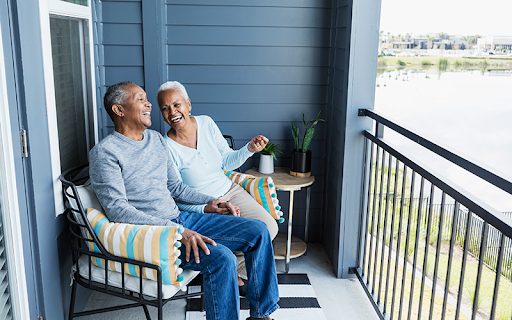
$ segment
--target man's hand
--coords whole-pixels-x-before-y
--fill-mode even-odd
[[[210,213],[214,213],[225,214],[229,212],[229,209],[225,206],[223,204],[224,202],[218,199],[211,200],[213,201],[208,202],[204,210],[204,212]]]
[[[252,138],[250,142],[249,141],[248,149],[250,152],[255,153],[262,151],[265,147],[269,141],[269,139],[262,135],[258,135],[253,138]]]
[[[225,214],[230,214],[234,216],[240,216],[240,208],[237,206],[227,201],[223,201],[219,199],[215,199],[215,200],[210,201],[207,205],[204,210],[204,212],[210,213]]]
[[[238,206],[234,205],[228,201],[221,203],[218,205],[223,208],[226,208],[230,211],[228,212],[234,216],[240,216],[240,209]]]
[[[186,254],[185,258],[188,263],[190,260],[190,254],[192,250],[196,263],[199,264],[200,262],[199,247],[204,251],[207,256],[211,253],[206,245],[206,243],[212,244],[210,245],[216,246],[215,241],[209,238],[189,229],[185,228],[182,234],[182,238],[181,242],[185,245],[186,250]]]

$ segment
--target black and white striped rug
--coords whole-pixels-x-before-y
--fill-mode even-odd
[[[326,320],[325,316],[317,300],[316,295],[310,282],[306,274],[278,274],[278,282],[280,297],[279,306],[281,307],[271,315],[272,318],[282,320],[298,320],[305,319]],[[205,313],[201,311],[201,298],[189,298],[187,302],[186,320],[205,320]],[[241,297],[240,303],[241,307],[240,319],[246,319],[249,315],[249,304],[245,298]],[[189,285],[189,292],[196,292],[201,289],[199,286]]]

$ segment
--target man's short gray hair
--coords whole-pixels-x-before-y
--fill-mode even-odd
[[[104,106],[107,113],[114,122],[115,116],[112,107],[115,104],[123,104],[128,94],[126,87],[131,86],[136,86],[136,84],[132,82],[128,81],[123,81],[125,82],[120,82],[112,85],[108,87],[106,92],[104,96]]]
[[[190,100],[186,89],[180,82],[176,81],[167,81],[160,86],[157,93],[157,96],[160,96],[160,93],[166,91],[171,90],[175,90],[179,92],[186,100]]]

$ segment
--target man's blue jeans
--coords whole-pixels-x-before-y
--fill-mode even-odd
[[[207,255],[200,249],[200,263],[196,264],[192,252],[189,263],[185,259],[185,247],[180,248],[182,252],[180,258],[183,262],[182,268],[200,271],[203,275],[204,296],[207,320],[238,320],[240,307],[237,274],[237,261],[233,251],[240,251],[244,253],[245,260],[248,276],[247,298],[250,306],[250,316],[255,317],[264,317],[269,315],[278,308],[279,296],[272,243],[266,225],[259,220],[223,215],[182,212],[176,221],[185,227],[212,239],[216,242],[216,246],[207,244],[211,255]]]

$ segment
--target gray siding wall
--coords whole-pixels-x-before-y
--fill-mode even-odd
[[[242,2],[218,0],[189,1],[169,0],[166,7],[167,19],[167,79],[179,80],[187,87],[193,104],[193,114],[209,114],[217,123],[223,133],[231,135],[235,138],[235,145],[240,147],[256,134],[263,134],[283,147],[284,151],[276,164],[282,166],[289,166],[292,143],[290,127],[292,121],[300,120],[304,112],[307,118],[313,118],[319,110],[324,110],[327,96],[327,83],[330,19],[330,3],[326,1],[263,1],[255,0]],[[318,181],[312,186],[311,226],[311,239],[318,241],[321,235],[323,174],[325,130],[320,126],[314,141],[313,173]],[[305,196],[300,193],[295,205],[294,233],[302,237],[304,226]],[[288,193],[279,193],[283,209],[288,209]],[[257,166],[259,157],[255,155],[250,163],[243,167]]]
[[[99,140],[113,130],[113,124],[103,107],[102,99],[107,86],[122,81],[131,81],[145,87],[143,49],[142,6],[141,0],[112,1],[108,0],[96,1],[94,8],[96,17],[95,25],[96,29],[95,50],[97,66],[96,79],[97,83]]]
[[[363,166],[364,140],[361,131],[371,128],[371,121],[358,116],[358,108],[372,108],[374,101],[380,7],[380,1],[366,0],[333,0],[333,13],[335,17],[333,21],[333,47],[331,59],[330,90],[331,95],[328,106],[330,123],[328,137],[328,144],[331,148],[327,156],[326,169],[329,173],[326,183],[326,211],[324,223],[324,243],[338,277],[348,277],[350,268],[357,266],[358,261],[360,220]]]
[[[332,21],[332,47],[330,61],[329,101],[327,107],[328,129],[327,140],[328,150],[325,163],[326,171],[330,173],[326,178],[325,184],[324,213],[325,217],[323,223],[323,243],[335,270],[339,268],[338,254],[340,247],[341,230],[340,226],[341,192],[345,146],[345,130],[347,102],[348,64],[349,54],[352,0],[333,0]]]
[[[292,147],[291,121],[301,121],[303,112],[311,120],[321,109],[325,115],[328,92],[328,82],[331,17],[330,0],[237,1],[203,0],[158,0],[153,2],[127,1],[101,1],[101,30],[98,34],[101,76],[98,97],[101,98],[107,85],[124,80],[130,80],[144,86],[153,105],[153,128],[165,134],[168,127],[160,118],[155,97],[157,88],[163,81],[178,80],[186,86],[192,101],[193,114],[207,114],[215,120],[223,133],[234,136],[236,147],[241,147],[254,135],[263,134],[282,147],[283,153],[275,165],[289,166]],[[310,240],[321,241],[323,199],[326,125],[319,125],[313,144],[313,173],[317,179],[312,189]],[[303,237],[305,201],[305,192],[301,191],[296,197],[294,223],[294,233]],[[101,119],[100,137],[112,131],[112,125],[99,102]],[[287,192],[278,195],[285,211],[288,206]],[[259,157],[255,155],[242,169],[257,165]]]

